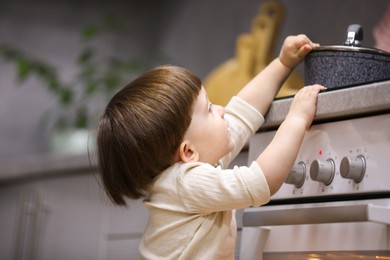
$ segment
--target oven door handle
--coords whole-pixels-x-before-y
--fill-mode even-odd
[[[313,224],[335,223],[354,222],[375,222],[390,225],[390,207],[379,206],[370,204],[363,204],[361,205],[324,206],[317,207],[299,208],[281,208],[275,209],[274,206],[265,206],[257,208],[248,208],[243,211],[243,227],[249,227],[269,226],[286,225]]]

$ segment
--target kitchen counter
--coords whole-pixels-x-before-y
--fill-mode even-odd
[[[88,156],[87,154],[63,155],[48,154],[46,155],[41,155],[26,157],[16,160],[1,162],[0,167],[0,184],[10,183],[22,180],[27,180],[37,178],[43,178],[62,175],[69,175],[73,173],[78,174],[81,172],[89,173],[96,172],[97,169],[96,162],[94,155]]]
[[[390,111],[390,80],[376,83],[335,90],[328,90],[319,94],[317,108],[317,112],[313,123],[325,122],[330,119],[344,119],[372,114],[377,113],[381,113]],[[292,101],[292,97],[274,100],[265,118],[265,122],[260,130],[277,128],[283,121],[289,110]]]

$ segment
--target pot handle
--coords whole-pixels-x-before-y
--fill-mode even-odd
[[[353,24],[349,26],[347,30],[347,38],[344,44],[344,45],[349,46],[353,46],[358,47],[362,45],[363,39],[363,27],[358,24]]]

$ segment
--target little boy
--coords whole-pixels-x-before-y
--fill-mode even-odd
[[[99,123],[97,134],[98,160],[101,177],[106,191],[113,202],[119,205],[126,205],[125,197],[134,199],[145,198],[144,203],[149,209],[149,219],[140,246],[141,256],[146,259],[233,259],[236,237],[235,209],[265,204],[280,187],[290,171],[296,158],[306,130],[310,126],[315,114],[317,95],[324,87],[317,85],[302,88],[295,96],[288,114],[269,146],[248,166],[236,166],[232,169],[225,169],[264,121],[265,115],[277,92],[290,73],[315,46],[305,35],[286,37],[280,55],[243,88],[229,103],[225,108],[211,103],[200,80],[188,70],[173,66],[158,67],[140,76],[115,95],[109,103]]]

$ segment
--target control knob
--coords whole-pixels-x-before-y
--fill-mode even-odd
[[[340,173],[343,178],[350,179],[354,181],[355,183],[359,183],[363,178],[365,173],[366,167],[366,162],[364,156],[360,155],[359,156],[352,158],[348,157],[344,157],[341,161],[340,166]]]
[[[325,161],[322,161],[317,159],[312,162],[312,163],[310,167],[310,176],[312,180],[324,183],[325,185],[329,185],[332,181],[334,177],[335,171],[335,164],[333,160],[329,159]]]
[[[291,171],[287,178],[286,177],[285,183],[289,184],[293,184],[296,188],[301,188],[304,183],[306,175],[306,166],[304,162],[299,162],[298,164],[294,165],[294,166]]]

